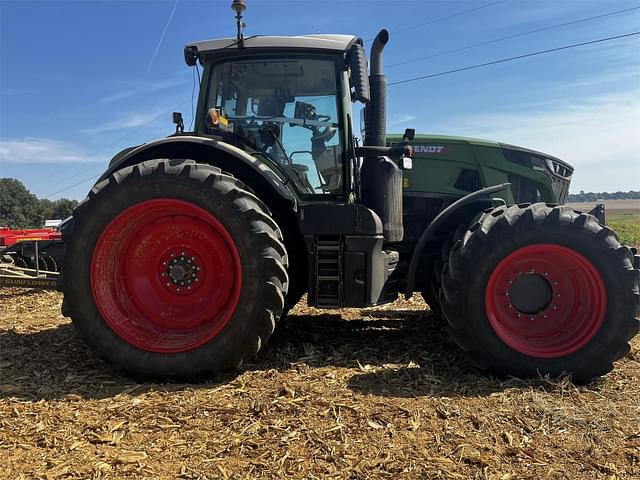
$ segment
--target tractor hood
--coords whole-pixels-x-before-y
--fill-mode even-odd
[[[523,147],[505,143],[471,137],[428,134],[416,134],[412,143],[415,151],[415,146],[432,146],[438,143],[459,143],[487,147],[503,149],[508,151],[519,152],[551,160],[561,166],[564,171],[562,172],[564,177],[570,177],[574,169],[568,162],[546,153]],[[388,134],[387,143],[389,145],[400,142],[403,135],[398,133]],[[415,153],[421,153],[419,147]],[[430,153],[426,151],[423,153]]]

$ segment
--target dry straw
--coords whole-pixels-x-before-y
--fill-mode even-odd
[[[348,309],[331,315],[299,305],[281,325],[264,352],[240,372],[199,384],[139,384],[112,371],[88,351],[59,312],[60,295],[55,292],[0,291],[0,478],[301,478],[444,478],[449,479],[640,478],[640,398],[639,341],[608,377],[588,387],[576,387],[566,379],[528,381],[491,378],[472,370],[449,340],[441,323],[432,317],[421,300],[404,301],[376,309]]]

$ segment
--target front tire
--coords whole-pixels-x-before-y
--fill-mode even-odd
[[[189,160],[150,160],[118,171],[98,184],[74,212],[73,219],[63,230],[66,252],[63,271],[63,313],[70,317],[83,338],[108,362],[136,376],[168,378],[197,378],[237,367],[260,350],[272,333],[282,312],[288,284],[286,252],[280,231],[265,205],[239,181],[214,167]]]
[[[638,333],[639,271],[634,269],[632,251],[620,244],[613,231],[600,225],[592,215],[578,213],[567,207],[542,204],[525,205],[496,208],[483,214],[454,245],[443,273],[442,305],[452,338],[478,367],[504,374],[526,376],[570,374],[575,382],[584,383],[611,371],[614,362],[629,352],[629,340]]]

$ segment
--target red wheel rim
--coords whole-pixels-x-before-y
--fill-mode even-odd
[[[114,332],[127,342],[144,350],[161,353],[174,353],[192,350],[210,341],[224,328],[235,311],[240,297],[242,274],[240,258],[232,238],[224,226],[209,212],[189,202],[172,199],[155,199],[140,203],[125,210],[109,223],[99,238],[92,256],[91,269],[92,290],[95,302],[104,320]]]
[[[500,261],[491,275],[485,291],[485,307],[490,324],[497,335],[514,350],[530,356],[544,358],[555,358],[568,355],[581,349],[594,337],[602,325],[606,311],[606,289],[600,274],[586,257],[572,249],[557,244],[537,244],[518,249]],[[549,289],[549,299],[536,313],[523,311],[516,307],[513,296],[515,286],[525,278],[539,283],[545,281]],[[535,279],[526,276],[540,277]]]

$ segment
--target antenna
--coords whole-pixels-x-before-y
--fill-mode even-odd
[[[231,7],[234,12],[236,12],[237,30],[237,41],[241,46],[243,42],[243,31],[246,26],[246,24],[242,21],[243,17],[243,13],[246,9],[246,4],[245,0],[233,0]]]

